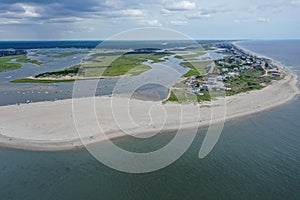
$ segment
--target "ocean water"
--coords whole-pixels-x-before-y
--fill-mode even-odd
[[[211,153],[205,159],[198,159],[198,153],[206,131],[201,129],[192,145],[182,157],[171,165],[158,171],[146,174],[129,174],[113,170],[98,162],[85,150],[61,152],[35,152],[0,148],[0,199],[115,199],[256,199],[296,199],[300,199],[300,126],[299,122],[300,116],[300,97],[292,102],[274,109],[233,121],[227,122],[220,139]],[[295,56],[300,54],[300,41],[252,41],[239,44],[250,49],[276,59],[296,71],[300,68],[300,56]],[[147,151],[159,148],[169,142],[175,133],[157,135],[150,140],[134,140],[130,138],[117,139],[113,141],[122,148],[137,151]],[[292,51],[286,51],[291,47]]]
[[[280,40],[274,41],[271,40],[267,41],[247,41],[239,42],[239,45],[253,51],[269,57],[285,65],[285,66],[298,74],[300,74],[300,53],[299,49],[300,44],[300,40]]]

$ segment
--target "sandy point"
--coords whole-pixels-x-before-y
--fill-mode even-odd
[[[0,146],[39,151],[56,151],[80,148],[85,145],[123,136],[127,134],[142,138],[148,137],[159,132],[170,131],[174,131],[180,128],[188,129],[206,126],[224,119],[228,120],[264,111],[289,102],[299,95],[298,80],[297,76],[291,73],[287,73],[284,79],[274,82],[262,90],[258,90],[218,99],[211,102],[211,106],[200,104],[186,104],[182,105],[175,103],[166,103],[149,101],[145,101],[116,96],[112,97],[104,96],[92,98],[71,99],[58,101],[5,106],[0,106]],[[213,108],[214,112],[213,120],[211,118]]]

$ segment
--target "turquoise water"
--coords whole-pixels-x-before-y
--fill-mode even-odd
[[[0,148],[0,199],[263,199],[300,199],[300,126],[299,122],[300,116],[300,97],[294,101],[283,106],[234,121],[227,122],[220,139],[211,153],[205,159],[198,159],[198,153],[206,130],[200,130],[193,144],[181,158],[171,165],[158,171],[146,174],[127,174],[113,170],[98,162],[84,150],[64,152],[34,152]],[[128,138],[119,139],[114,142],[123,148],[141,152],[159,148],[171,140],[174,134],[170,133],[157,136],[150,140],[135,140]],[[282,50],[279,48],[272,48],[267,45],[278,45],[270,43],[256,43],[258,49],[267,48]],[[298,60],[290,61],[290,67],[297,68],[300,63],[300,56]],[[289,60],[289,54],[285,53],[285,59]],[[300,51],[300,45],[298,45],[298,56]]]

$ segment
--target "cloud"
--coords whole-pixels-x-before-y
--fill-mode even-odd
[[[181,26],[186,25],[189,23],[187,21],[177,20],[171,20],[170,23],[174,25]]]
[[[236,23],[247,23],[251,21],[248,19],[234,19],[233,22]]]
[[[162,26],[162,24],[157,20],[149,20],[147,21],[148,25],[153,26]]]
[[[145,13],[141,10],[137,9],[124,9],[126,10],[122,10],[121,9],[120,14],[124,16],[128,16],[137,17],[145,15],[143,14]]]
[[[300,5],[300,0],[292,0],[291,3],[293,5]]]
[[[266,18],[260,18],[256,19],[256,22],[265,23],[271,22],[270,21],[270,19]]]
[[[177,13],[176,11],[171,11],[164,8],[160,11],[161,13],[161,14],[165,16],[169,16]]]
[[[64,17],[60,18],[56,18],[50,19],[46,22],[53,23],[72,23],[79,22],[84,20],[84,18],[74,17]]]
[[[22,3],[17,3],[15,4],[3,6],[0,7],[0,11],[2,11],[2,13],[0,15],[2,17],[9,18],[13,18],[17,19],[17,18],[21,19],[28,18],[34,18],[39,17],[41,16],[40,11],[41,13],[43,9],[40,7],[39,6]]]
[[[186,14],[185,17],[189,19],[202,19],[209,18],[212,16],[210,15],[216,12],[214,11],[208,11],[198,10],[197,12]]]
[[[156,20],[140,20],[138,23],[142,25],[150,26],[154,26],[158,27],[162,26],[162,22],[161,24],[158,20],[154,19]]]
[[[20,5],[24,10],[24,16],[29,17],[39,17],[40,15],[38,12],[36,7],[34,6],[29,5],[25,4],[20,4]]]
[[[197,8],[197,7],[195,2],[187,1],[178,1],[180,2],[175,2],[170,4],[166,4],[165,7],[165,9],[172,11],[177,11],[188,10],[192,10]]]
[[[204,37],[206,33],[195,31],[198,26],[203,25],[214,30],[215,35],[223,36],[222,32],[228,32],[228,35],[238,35],[238,32],[250,37],[253,30],[257,30],[264,23],[269,23],[268,32],[275,33],[278,29],[276,22],[280,23],[285,27],[284,31],[288,32],[296,38],[299,37],[294,27],[297,27],[300,16],[298,9],[300,5],[300,0],[251,0],[251,3],[246,1],[230,0],[226,1],[222,0],[209,1],[191,0],[151,0],[146,1],[128,0],[86,0],[82,1],[72,0],[0,0],[0,30],[5,30],[5,33],[0,33],[0,38],[36,38],[37,34],[44,38],[50,37],[54,38],[62,32],[66,35],[64,38],[68,38],[68,34],[73,33],[74,38],[97,37],[106,37],[119,31],[123,31],[132,28],[137,28],[141,26],[166,26],[166,28],[180,29],[184,26],[183,32],[195,36]],[[242,23],[247,24],[250,28],[248,30],[240,29]],[[94,30],[84,29],[78,29],[85,26],[94,28]],[[224,29],[224,24],[235,30]],[[253,34],[261,35],[266,34],[254,31]],[[209,32],[207,37],[211,37]],[[90,36],[87,32],[91,32]]]
[[[0,21],[0,25],[15,24],[21,24],[21,22],[17,20],[12,19],[8,19],[6,20],[2,20]]]
[[[270,22],[270,19],[266,18],[259,18],[255,19],[234,19],[233,22],[236,23],[254,23],[252,22],[266,23]]]
[[[20,3],[15,0],[7,1],[9,0],[1,0],[0,5],[0,21],[4,21],[8,19],[12,19],[17,20],[24,24],[38,24],[47,22],[60,21],[59,19],[70,18],[91,18],[96,15],[109,10],[109,6],[105,4],[95,0],[89,0],[75,2],[70,0],[61,0],[63,1],[53,0],[54,1],[46,0],[42,1],[38,0],[31,0],[30,2],[22,1],[25,3]],[[72,23],[70,20],[68,22]]]

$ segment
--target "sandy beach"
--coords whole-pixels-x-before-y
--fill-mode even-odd
[[[186,129],[200,127],[204,127],[216,122],[222,121],[225,117],[226,121],[270,109],[293,100],[299,93],[297,76],[288,72],[284,79],[275,82],[263,89],[218,99],[208,104],[186,104],[182,105],[175,103],[167,103],[137,100],[119,96],[110,97],[106,96],[91,98],[72,99],[57,101],[5,106],[0,107],[0,146],[9,147],[20,149],[43,151],[54,151],[74,149],[82,147],[83,145],[102,141],[107,139],[102,135],[104,134],[110,139],[124,136],[124,133],[130,135],[142,138],[151,136],[159,132],[174,131],[181,128]]]

